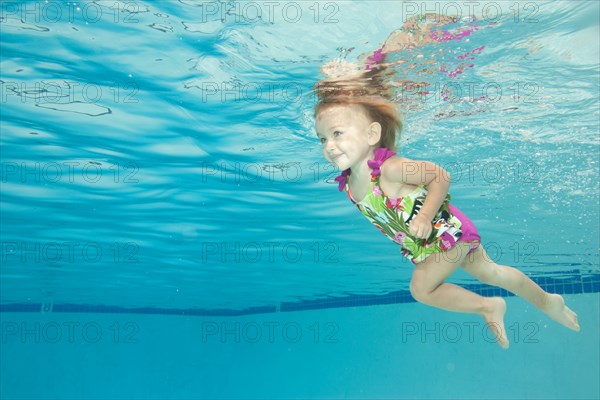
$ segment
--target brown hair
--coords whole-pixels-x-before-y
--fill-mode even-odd
[[[315,120],[319,113],[332,106],[339,105],[360,105],[367,116],[372,122],[378,122],[382,128],[381,138],[378,145],[393,151],[396,150],[396,139],[402,129],[402,122],[396,104],[391,101],[391,86],[386,78],[390,75],[384,68],[377,68],[364,72],[360,76],[349,79],[321,80],[315,84],[314,89],[319,100],[314,109]]]

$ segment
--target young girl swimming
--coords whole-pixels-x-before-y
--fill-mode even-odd
[[[502,348],[508,348],[510,344],[504,329],[505,300],[500,297],[484,297],[456,285],[444,282],[459,267],[483,283],[503,288],[525,299],[559,323],[575,331],[580,330],[576,314],[566,306],[562,296],[546,292],[520,271],[512,267],[497,264],[487,255],[476,227],[462,212],[451,204],[449,195],[450,177],[447,171],[435,164],[427,161],[417,161],[395,155],[396,135],[401,131],[402,125],[396,105],[391,101],[389,86],[385,84],[385,68],[371,65],[363,71],[338,71],[316,85],[319,101],[315,108],[316,133],[322,143],[324,158],[343,172],[336,178],[340,191],[345,190],[349,198],[365,216],[385,235],[400,246],[401,254],[413,262],[414,270],[410,283],[410,293],[419,302],[449,311],[480,314]]]

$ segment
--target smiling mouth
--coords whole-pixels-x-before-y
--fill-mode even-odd
[[[332,158],[332,161],[336,161],[338,158],[342,156],[342,154],[340,154]]]

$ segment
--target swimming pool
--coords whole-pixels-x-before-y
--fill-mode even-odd
[[[1,41],[2,132],[0,313],[2,333],[0,394],[2,398],[504,398],[598,399],[599,350],[598,73],[598,6],[596,2],[419,2],[369,1],[221,2],[182,0],[177,2],[105,1],[66,3],[52,2],[2,2]],[[476,316],[446,313],[414,302],[407,289],[412,268],[389,241],[375,231],[336,188],[334,170],[323,161],[313,127],[311,87],[323,62],[374,50],[407,17],[424,10],[465,16],[476,13],[478,30],[467,38],[424,49],[416,65],[429,58],[444,66],[430,75],[430,92],[407,109],[400,151],[414,158],[434,161],[453,173],[452,201],[474,221],[489,252],[497,262],[518,267],[548,290],[564,294],[569,306],[579,314],[582,330],[578,335],[556,324],[522,300],[507,296],[510,350],[498,350]],[[451,279],[487,295],[497,293],[461,273]]]

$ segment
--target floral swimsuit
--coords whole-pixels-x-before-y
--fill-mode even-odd
[[[449,193],[432,221],[433,225],[431,235],[426,239],[416,238],[409,233],[409,224],[418,214],[425,201],[428,191],[425,185],[419,186],[412,192],[404,197],[398,198],[389,198],[382,190],[379,183],[381,166],[386,159],[397,154],[384,148],[377,148],[375,152],[374,160],[368,160],[368,166],[372,169],[371,174],[370,192],[358,203],[352,198],[346,178],[352,173],[349,168],[335,179],[339,184],[339,191],[345,190],[349,198],[365,216],[369,220],[384,234],[391,240],[399,244],[403,255],[416,265],[432,254],[439,253],[453,248],[458,241],[467,242],[472,245],[469,253],[479,246],[480,237],[473,223],[459,210],[450,204],[450,197]]]

